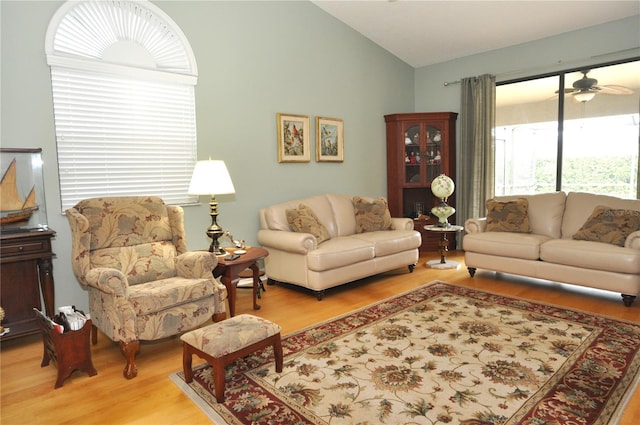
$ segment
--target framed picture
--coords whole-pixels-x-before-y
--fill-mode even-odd
[[[316,161],[321,162],[344,162],[344,135],[343,120],[334,118],[320,117],[316,117]]]
[[[278,142],[278,162],[309,162],[311,157],[310,152],[310,134],[309,136],[310,125],[309,116],[305,115],[296,115],[277,113],[277,120]]]

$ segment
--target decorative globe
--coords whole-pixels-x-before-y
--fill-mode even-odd
[[[437,197],[444,201],[454,193],[455,185],[452,179],[444,174],[442,174],[433,179],[431,186],[432,193]]]

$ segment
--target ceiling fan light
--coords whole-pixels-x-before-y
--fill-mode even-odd
[[[580,102],[587,102],[593,99],[594,98],[596,93],[588,91],[581,91],[583,92],[578,92],[574,94],[575,99]]]

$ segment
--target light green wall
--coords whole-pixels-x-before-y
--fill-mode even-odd
[[[386,165],[384,114],[413,109],[413,69],[308,1],[282,2],[159,1],[155,3],[180,26],[190,42],[197,60],[199,76],[196,94],[199,159],[211,157],[226,161],[237,192],[235,196],[219,196],[221,225],[250,244],[256,244],[259,208],[281,201],[327,192],[376,196],[386,196]],[[70,269],[70,233],[66,218],[61,214],[49,71],[44,52],[45,35],[50,19],[62,2],[5,1],[1,0],[1,143],[3,147],[43,147],[48,223],[57,233],[53,246],[55,252],[54,275],[56,286],[56,305],[71,304],[86,306],[86,294],[77,282]],[[310,163],[277,163],[276,116],[278,112],[309,115],[313,126],[316,115],[344,119],[345,137],[345,161],[341,163],[316,163],[314,157]],[[188,246],[192,249],[206,248],[210,242],[204,233],[209,224],[208,199],[202,197],[203,205],[185,208]],[[313,128],[310,141],[315,145],[315,132]]]
[[[386,196],[386,167],[384,114],[417,111],[459,111],[459,86],[443,87],[442,82],[466,76],[504,72],[619,50],[640,40],[636,21],[628,20],[513,48],[504,49],[415,70],[309,2],[303,1],[268,2],[174,1],[156,1],[156,5],[165,11],[182,29],[192,45],[198,65],[199,77],[196,92],[199,158],[225,159],[237,192],[235,196],[220,196],[220,224],[251,244],[255,244],[258,227],[257,209],[272,203],[330,191],[369,196]],[[73,304],[86,307],[86,296],[70,270],[70,234],[66,219],[61,213],[49,72],[44,53],[44,38],[50,20],[62,1],[13,1],[1,0],[0,5],[1,33],[1,99],[0,142],[3,147],[43,147],[49,225],[56,230],[54,270],[56,285],[56,305]],[[277,162],[276,116],[278,112],[319,116],[342,118],[345,124],[345,163],[281,164]],[[209,242],[203,232],[209,224],[207,199],[203,198],[204,204],[186,208],[187,238],[191,249],[205,248]],[[315,142],[315,129],[310,136]]]

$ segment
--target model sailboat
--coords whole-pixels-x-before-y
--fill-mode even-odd
[[[0,213],[3,215],[0,218],[0,225],[3,225],[27,222],[31,216],[39,207],[36,200],[35,185],[31,190],[23,201],[18,193],[17,182],[17,176],[16,161],[14,158],[0,181]]]

